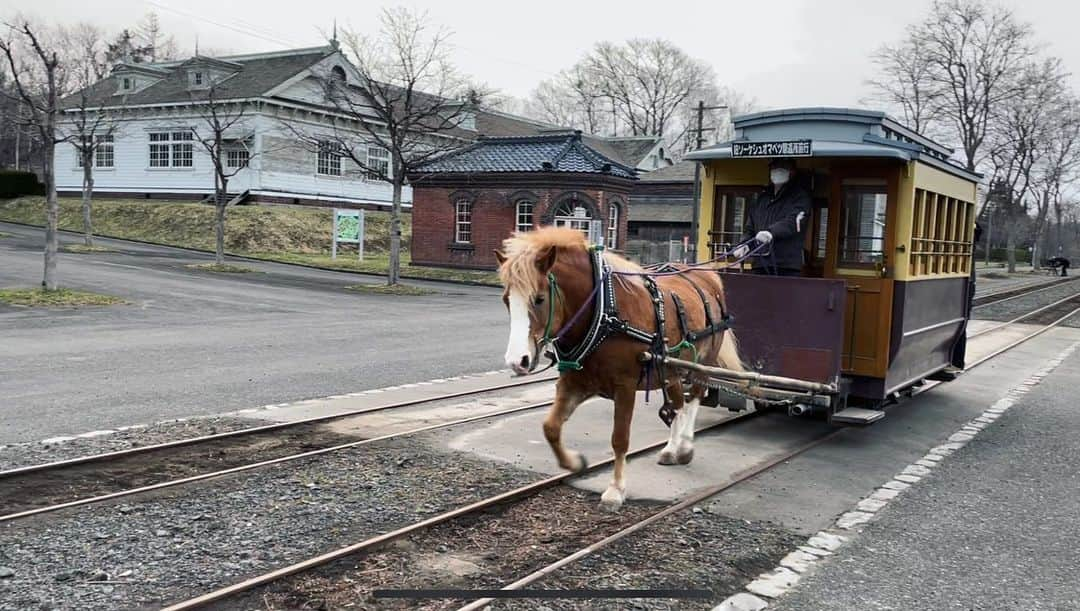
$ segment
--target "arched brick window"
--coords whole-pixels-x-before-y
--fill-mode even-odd
[[[605,241],[607,248],[614,249],[618,248],[618,234],[621,210],[621,204],[616,200],[612,200],[609,204],[608,223]]]
[[[515,205],[515,230],[519,232],[524,232],[532,230],[534,226],[534,217],[535,203],[528,199],[519,199]]]

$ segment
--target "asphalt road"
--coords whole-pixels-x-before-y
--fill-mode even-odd
[[[0,306],[0,444],[186,416],[219,412],[502,368],[507,316],[497,288],[414,282],[441,292],[437,295],[413,297],[370,295],[344,290],[350,284],[381,282],[375,277],[274,264],[242,262],[260,273],[217,274],[186,268],[187,264],[210,260],[205,254],[104,239],[99,242],[123,252],[103,254],[61,254],[59,271],[62,286],[121,296],[131,304],[122,306],[52,310]],[[43,231],[0,222],[0,231],[13,235],[0,238],[0,287],[39,285],[41,280]],[[62,235],[62,243],[79,243],[77,236]]]
[[[889,609],[1040,610],[1080,608],[1080,582],[1075,578],[1080,544],[1080,457],[1075,450],[1080,433],[1080,413],[1076,412],[1075,390],[1080,382],[1080,354],[1074,354],[1004,415],[914,487],[899,496],[847,546],[771,607],[780,611],[840,609]]]

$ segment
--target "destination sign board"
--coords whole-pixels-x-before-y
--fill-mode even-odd
[[[812,144],[810,139],[802,140],[773,141],[763,142],[732,142],[732,157],[738,158],[743,157],[807,157],[812,155]]]

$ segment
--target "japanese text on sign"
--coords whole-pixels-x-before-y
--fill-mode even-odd
[[[788,157],[811,156],[812,152],[811,140],[792,140],[790,141],[756,142],[738,142],[732,143],[732,157]]]

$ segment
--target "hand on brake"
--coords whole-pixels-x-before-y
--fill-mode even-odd
[[[756,234],[755,238],[759,243],[763,244],[767,244],[771,242],[774,236],[768,231],[761,231]]]

